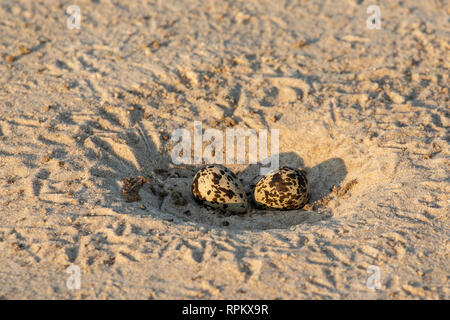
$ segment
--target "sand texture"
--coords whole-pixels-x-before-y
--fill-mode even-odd
[[[1,0],[0,13],[0,299],[449,299],[450,262],[449,257],[450,154],[449,143],[450,6],[448,0],[377,1],[381,9],[381,30],[366,27],[368,1],[347,0],[341,1],[242,0],[234,1],[25,1]],[[200,121],[204,129],[279,129],[279,165],[304,168],[311,184],[311,201],[303,210],[277,211],[251,209],[245,216],[214,213],[194,202],[189,186],[199,165],[176,166],[171,160],[171,132],[182,127],[193,132],[194,121]],[[259,164],[226,165],[237,173],[248,192],[258,176]],[[139,194],[141,201],[127,202],[122,192],[123,179],[143,176]],[[80,30],[67,28],[66,8],[73,3],[81,8]],[[81,268],[81,289],[67,288],[68,266]],[[377,290],[366,286],[371,265],[379,268],[381,287]]]

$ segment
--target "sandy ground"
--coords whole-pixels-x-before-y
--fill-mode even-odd
[[[450,299],[449,222],[449,90],[450,48],[449,4],[446,0],[376,1],[381,9],[381,30],[367,29],[367,8],[374,1],[254,1],[24,1],[0,1],[0,298],[7,299],[231,299]],[[305,210],[283,212],[254,210],[236,217],[208,211],[194,202],[188,188],[197,166],[175,166],[171,160],[171,133],[178,128],[193,130],[193,121],[201,121],[204,128],[280,129],[280,164],[305,168],[312,187],[312,200]],[[127,203],[121,194],[122,178],[140,176],[151,177],[140,191],[140,202]],[[258,165],[231,165],[248,188],[258,174]],[[73,3],[81,8],[81,29],[69,30],[66,25],[66,8]],[[81,268],[81,288],[72,290],[67,287],[69,265]],[[378,267],[381,287],[377,290],[366,285],[374,267]]]

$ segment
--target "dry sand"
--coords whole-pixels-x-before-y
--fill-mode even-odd
[[[368,1],[253,1],[24,1],[1,0],[0,13],[0,298],[142,299],[449,299],[449,248],[449,66],[449,2],[444,0],[376,1],[381,9],[381,30],[371,30],[366,27]],[[188,188],[196,167],[176,167],[169,156],[173,145],[167,138],[176,128],[192,129],[194,120],[201,121],[204,128],[280,129],[280,164],[306,168],[312,189],[312,203],[304,210],[284,212],[252,211],[242,216],[214,214],[194,203]],[[122,178],[151,175],[155,176],[140,190],[140,202],[126,203],[121,193]],[[67,29],[65,9],[73,3],[81,8],[81,29]],[[258,165],[230,166],[249,187],[258,172]],[[81,289],[68,290],[66,269],[73,264],[81,269]],[[366,287],[369,265],[380,268],[381,289],[377,290]],[[176,190],[184,200],[172,195]]]

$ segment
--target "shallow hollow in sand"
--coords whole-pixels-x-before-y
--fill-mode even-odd
[[[377,191],[379,187],[392,181],[398,162],[397,156],[370,139],[356,139],[345,129],[341,130],[331,127],[318,119],[301,125],[281,122],[279,165],[305,169],[311,186],[311,205],[302,210],[278,211],[252,209],[245,215],[230,215],[212,211],[196,203],[191,192],[192,179],[199,166],[173,166],[169,149],[161,154],[160,142],[151,139],[144,123],[136,128],[125,132],[91,135],[84,143],[87,157],[96,163],[89,169],[90,177],[87,178],[98,187],[106,191],[99,196],[104,198],[95,204],[108,207],[119,213],[151,214],[152,218],[166,220],[172,216],[174,222],[207,225],[217,228],[230,228],[260,230],[285,228],[304,223],[316,223],[331,216],[338,217],[357,210],[351,210],[360,199]],[[140,192],[142,200],[136,206],[126,203],[120,193],[121,179],[139,175],[150,177],[150,184],[145,184]],[[250,201],[253,186],[259,177],[260,164],[253,165],[228,165],[242,180]],[[340,189],[350,184],[353,188],[344,194],[335,191]],[[139,210],[142,203],[147,210]]]
[[[235,165],[229,166],[238,176],[244,184],[250,204],[250,210],[245,214],[233,215],[204,207],[194,201],[191,190],[192,179],[196,171],[200,166],[185,168],[174,168],[166,170],[156,176],[160,183],[154,179],[150,179],[150,184],[143,187],[141,191],[142,201],[146,207],[154,209],[153,214],[159,212],[167,219],[167,214],[173,217],[174,222],[208,225],[215,228],[226,228],[256,230],[279,229],[289,228],[299,224],[317,223],[322,220],[341,215],[339,208],[344,205],[348,210],[357,198],[363,197],[390,180],[395,167],[395,161],[391,161],[393,156],[386,156],[386,151],[370,143],[357,143],[346,135],[339,135],[335,134],[331,136],[328,133],[315,138],[313,134],[308,140],[302,138],[302,145],[296,145],[298,152],[285,152],[279,154],[279,165],[305,169],[311,186],[311,196],[310,205],[300,210],[281,211],[277,210],[257,210],[252,203],[252,195],[253,187],[259,177],[260,164],[248,165]],[[159,172],[158,168],[151,168],[155,172]],[[306,155],[303,159],[299,153]],[[292,144],[290,148],[296,150]]]

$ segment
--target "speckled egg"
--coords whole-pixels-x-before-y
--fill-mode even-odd
[[[258,206],[273,209],[290,210],[299,209],[309,202],[310,196],[310,187],[305,172],[301,169],[294,169],[287,167],[283,167],[279,169],[271,171],[262,177],[257,183],[254,190],[254,200]]]
[[[220,209],[235,213],[243,213],[247,211],[248,205],[247,198],[242,184],[234,173],[227,168],[221,165],[207,165],[199,170],[193,178],[192,187],[192,192],[195,200],[198,202],[211,207]]]

